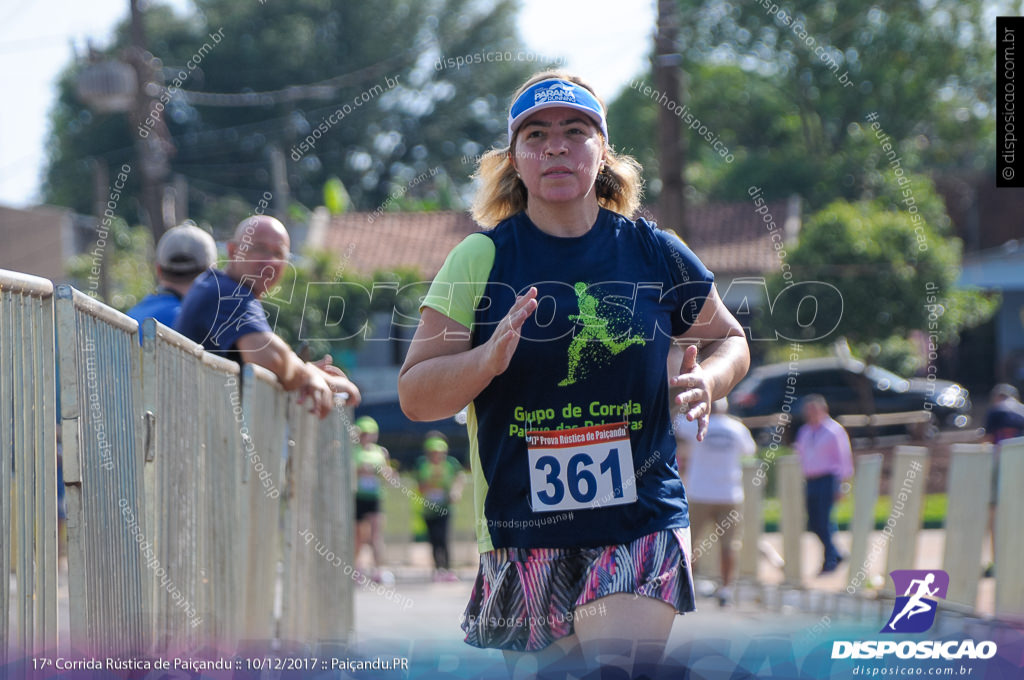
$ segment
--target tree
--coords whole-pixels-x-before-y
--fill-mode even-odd
[[[271,186],[271,149],[284,153],[292,197],[310,207],[320,202],[326,180],[336,175],[345,185],[356,209],[372,210],[385,201],[394,187],[405,186],[424,172],[435,171],[431,181],[417,184],[415,197],[450,203],[459,201],[449,184],[464,185],[475,165],[471,158],[502,137],[505,127],[505,97],[541,63],[515,59],[521,53],[513,24],[514,0],[477,3],[466,0],[390,0],[374,3],[353,3],[340,0],[300,0],[288,3],[237,3],[230,0],[198,0],[195,15],[180,17],[164,6],[152,5],[145,17],[150,51],[162,60],[168,102],[161,114],[177,146],[171,170],[189,179],[192,213],[200,217],[222,197],[236,195],[253,205]],[[129,129],[123,114],[92,114],[74,95],[74,83],[80,64],[70,64],[61,80],[58,100],[52,112],[51,154],[44,190],[45,200],[84,212],[92,211],[87,157],[99,157],[114,165],[132,161],[132,138],[142,132]],[[138,221],[134,212],[138,173],[134,174],[121,207],[131,222]],[[126,23],[119,28],[105,54],[117,57],[128,41]],[[437,60],[458,55],[459,67]],[[173,88],[177,75],[185,74],[178,90]]]
[[[992,24],[981,1],[937,0],[927,3],[886,0],[865,4],[853,0],[731,3],[724,0],[680,0],[684,15],[680,40],[685,47],[683,68],[688,75],[689,112],[729,144],[736,161],[722,164],[706,154],[708,141],[691,138],[688,180],[714,199],[739,200],[750,185],[762,186],[770,199],[798,192],[816,209],[839,197],[855,201],[865,194],[865,170],[888,169],[886,157],[877,154],[878,139],[865,134],[867,115],[874,113],[908,170],[942,172],[990,170],[994,157],[994,89]],[[650,147],[654,129],[641,117],[636,132]],[[638,93],[630,87],[619,98],[633,100]]]
[[[307,343],[310,357],[317,358],[328,352],[342,363],[366,342],[388,342],[392,340],[409,339],[418,321],[418,304],[429,285],[418,272],[407,269],[375,272],[371,277],[347,270],[336,255],[327,251],[313,250],[307,252],[294,267],[289,267],[279,283],[263,300],[264,307],[271,310],[270,315],[276,332],[294,348]]]
[[[688,69],[688,102],[673,107],[687,135],[687,189],[692,200],[748,200],[747,189],[753,183],[775,196],[802,193],[811,185],[816,172],[800,155],[799,142],[800,128],[799,117],[778,86],[769,78],[729,64],[697,64]],[[652,80],[645,76],[632,79],[626,88],[609,106],[609,134],[616,148],[634,156],[641,162],[650,192],[656,196],[660,190],[658,149],[655,140],[657,111],[670,103],[659,104]],[[717,150],[697,133],[703,122],[720,143]]]
[[[127,311],[156,287],[155,273],[151,264],[154,258],[154,247],[150,231],[143,226],[130,227],[123,219],[115,218],[109,222],[109,233],[106,242],[107,275],[110,287],[109,299],[103,299],[93,270],[100,265],[101,251],[96,249],[72,257],[68,263],[67,270],[79,289],[121,311]]]
[[[827,310],[818,302],[799,295],[779,296],[772,318],[796,319],[802,330],[794,326],[791,332],[810,340],[830,342],[843,335],[861,355],[873,354],[872,345],[894,346],[891,338],[908,339],[916,330],[935,346],[957,342],[960,330],[980,324],[993,314],[998,302],[979,293],[955,288],[961,253],[961,241],[942,236],[923,219],[920,212],[895,211],[884,207],[884,201],[835,201],[811,217],[801,231],[797,247],[790,249],[788,261],[795,281],[823,283],[836,288],[842,305],[830,304]],[[782,292],[786,283],[779,274],[769,282],[769,290]],[[834,331],[826,336],[822,334],[839,319]],[[916,182],[925,187],[927,181],[918,176]],[[893,351],[891,361],[902,361]],[[906,371],[907,365],[890,366]]]

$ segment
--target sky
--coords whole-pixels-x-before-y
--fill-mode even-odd
[[[89,39],[98,45],[106,45],[115,26],[128,12],[129,0],[56,0],[47,3],[28,0],[0,0],[0,89],[7,104],[0,108],[0,205],[22,207],[38,203],[41,177],[47,157],[48,114],[56,93],[56,82],[62,68],[71,60],[73,47],[81,53]],[[617,0],[577,0],[573,2],[553,2],[549,0],[522,0],[518,26],[527,49],[546,56],[565,59],[565,67],[590,81],[606,101],[610,101],[626,82],[644,69],[655,25],[655,0],[627,3]],[[163,0],[182,12],[191,6],[190,0]]]

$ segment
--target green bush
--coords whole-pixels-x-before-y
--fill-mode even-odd
[[[943,527],[946,515],[947,505],[947,494],[926,494],[923,511],[923,527],[931,529]],[[779,532],[779,522],[781,510],[779,498],[765,498],[763,515],[765,532]],[[835,507],[834,516],[839,530],[849,530],[853,515],[853,501],[852,494],[846,494]],[[885,525],[888,519],[891,507],[888,496],[880,496],[876,503],[874,513],[875,523],[874,530],[881,530]]]

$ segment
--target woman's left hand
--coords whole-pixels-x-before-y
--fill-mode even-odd
[[[703,441],[708,425],[712,399],[712,390],[708,377],[696,359],[698,353],[696,345],[686,346],[680,374],[670,380],[670,386],[684,389],[674,398],[674,404],[681,408],[687,419],[698,423],[697,441]]]

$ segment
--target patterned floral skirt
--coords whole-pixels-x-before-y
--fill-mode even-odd
[[[590,548],[546,549],[501,548],[480,555],[480,565],[470,601],[463,615],[462,628],[466,633],[465,641],[472,646],[517,651],[537,651],[574,632],[574,621],[603,614],[603,606],[593,601],[611,594],[622,593],[654,598],[672,605],[678,613],[695,611],[695,601],[690,555],[689,528],[655,532],[626,544]]]

